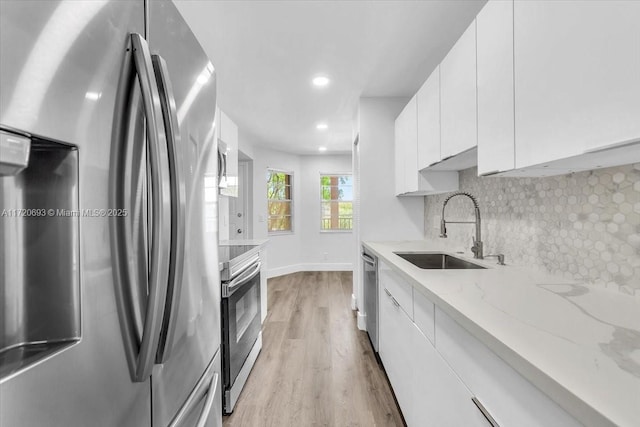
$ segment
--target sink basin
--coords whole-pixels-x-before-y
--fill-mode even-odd
[[[422,269],[485,269],[486,267],[443,253],[411,253],[393,252],[397,255]]]

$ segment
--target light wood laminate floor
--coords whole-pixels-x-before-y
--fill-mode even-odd
[[[268,279],[268,314],[263,327],[263,348],[243,390],[233,414],[224,418],[224,427],[305,426],[400,426],[404,425],[384,373],[377,363],[366,333],[357,329],[355,315],[350,306],[352,287],[352,276],[350,272],[304,272]]]

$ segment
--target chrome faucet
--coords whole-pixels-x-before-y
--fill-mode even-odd
[[[468,223],[475,224],[475,238],[473,241],[473,245],[471,249],[476,259],[483,259],[483,244],[481,240],[481,220],[479,206],[475,197],[469,193],[465,192],[455,192],[446,198],[443,204],[441,222],[440,228],[441,230],[440,238],[447,238],[446,224],[449,223],[461,224]],[[445,221],[445,209],[448,201],[456,196],[466,196],[470,198],[474,204],[475,216],[475,221]]]

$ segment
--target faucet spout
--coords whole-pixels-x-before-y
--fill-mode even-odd
[[[443,203],[440,227],[441,232],[440,237],[445,239],[447,236],[446,229],[445,208],[448,203],[453,197],[460,196],[465,196],[471,199],[474,205],[475,221],[448,221],[451,223],[471,223],[475,224],[475,237],[473,241],[473,245],[471,249],[474,254],[474,258],[479,259],[483,259],[483,244],[481,238],[481,219],[479,207],[477,200],[474,196],[466,192],[455,192],[447,197]]]

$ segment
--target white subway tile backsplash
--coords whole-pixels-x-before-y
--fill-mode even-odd
[[[482,217],[482,237],[485,247],[484,253],[505,253],[508,263],[525,265],[584,282],[611,287],[625,293],[640,294],[640,163],[624,166],[543,178],[518,178],[478,177],[476,168],[460,171],[460,190],[470,192],[478,199]],[[437,239],[443,203],[448,194],[425,196],[425,239]],[[448,228],[448,238],[442,245],[470,247],[474,230],[473,225],[451,224]],[[446,214],[448,220],[473,220],[473,211],[470,199],[457,197],[448,202]]]

